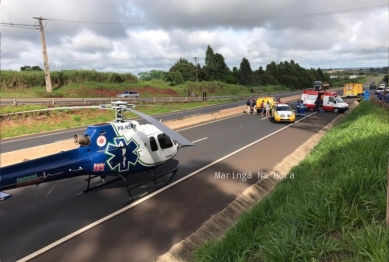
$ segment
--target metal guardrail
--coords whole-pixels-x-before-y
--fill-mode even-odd
[[[203,101],[203,97],[161,97],[139,98],[0,98],[0,105],[12,105],[35,104],[60,105],[67,104],[82,104],[107,103],[111,103],[115,101],[124,101],[133,103],[152,102],[150,103],[165,102],[188,102]],[[207,96],[205,100],[215,100],[237,98],[241,98],[241,96]]]

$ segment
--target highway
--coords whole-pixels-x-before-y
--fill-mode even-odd
[[[77,133],[83,133],[87,127],[85,126],[82,127],[70,128],[69,129],[43,133],[12,138],[1,139],[0,143],[0,147],[1,153],[4,153],[18,150],[52,143],[68,139],[73,139],[73,136]],[[182,118],[183,117],[198,114],[207,113],[238,106],[245,105],[247,101],[239,101],[237,102],[227,103],[218,105],[201,108],[158,115],[154,116],[156,118],[163,121]],[[292,92],[286,92],[278,94],[280,98],[294,95],[302,93],[300,91],[296,91]],[[260,95],[254,94],[258,97],[262,96]],[[141,123],[144,121],[138,121]]]
[[[248,186],[256,182],[256,179],[245,180],[215,180],[215,172],[266,172],[338,115],[331,113],[320,114],[309,113],[306,118],[293,125],[273,123],[267,119],[258,115],[241,115],[196,126],[179,131],[183,136],[194,142],[195,146],[180,149],[177,158],[170,162],[171,166],[179,165],[179,170],[173,181],[180,182],[174,186],[146,197],[123,209],[128,197],[122,182],[118,181],[86,194],[76,195],[87,187],[82,177],[8,191],[14,196],[9,200],[0,202],[0,261],[15,261],[46,247],[45,252],[31,261],[153,261],[169,250],[171,246],[191,234],[214,213],[220,211]],[[77,231],[81,231],[57,246],[50,246],[55,242]],[[149,174],[132,175],[132,181],[135,182]],[[103,224],[95,222],[110,215]],[[24,144],[24,141],[13,141]],[[33,141],[37,138],[27,138]]]

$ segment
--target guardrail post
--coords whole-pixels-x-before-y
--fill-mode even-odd
[[[187,101],[187,97],[185,97],[185,101]]]
[[[172,97],[170,97],[171,102],[172,101]]]
[[[17,102],[16,104],[16,99],[13,99],[13,105],[15,105],[16,107]]]
[[[84,100],[84,104],[87,104],[87,100],[85,98]]]
[[[52,103],[53,106],[55,103],[54,99],[51,99]]]
[[[153,97],[153,102],[155,102],[155,97]]]

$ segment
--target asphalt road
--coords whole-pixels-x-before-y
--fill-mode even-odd
[[[174,166],[179,164],[179,170],[173,181],[189,178],[170,188],[148,199],[146,197],[126,211],[42,254],[32,261],[152,261],[169,250],[171,246],[192,233],[213,214],[221,210],[246,188],[256,180],[254,179],[245,181],[215,180],[215,172],[266,172],[322,127],[337,116],[332,113],[313,115],[270,137],[265,138],[288,124],[276,124],[258,115],[241,115],[181,130],[182,135],[192,141],[197,141],[193,147],[180,149],[177,158],[168,164]],[[75,195],[86,188],[86,182],[80,177],[71,179],[8,191],[14,196],[9,200],[0,202],[0,261],[16,261],[64,237],[122,209],[128,198],[121,180],[86,194]],[[132,176],[133,183],[149,174],[140,174]],[[260,139],[265,139],[237,153],[236,151]],[[220,159],[235,152],[235,154],[220,161]],[[209,165],[215,161],[219,161],[216,165]]]
[[[71,128],[68,129],[23,136],[19,137],[2,139],[0,141],[0,152],[4,153],[37,146],[48,144],[73,138],[76,133],[83,133],[87,127],[85,126],[81,127]],[[237,102],[229,103],[196,109],[177,112],[165,114],[158,115],[153,117],[164,121],[181,118],[187,116],[199,114],[207,113],[238,106],[245,105],[245,101],[239,101]],[[302,93],[299,91],[295,91],[293,92],[286,92],[277,94],[280,98],[294,95]],[[140,123],[144,122],[142,120],[138,119]]]

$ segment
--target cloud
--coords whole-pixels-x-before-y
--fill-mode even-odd
[[[285,0],[273,1],[245,0],[241,1],[225,0],[206,1],[202,0],[160,0],[156,1],[134,0],[114,0],[106,1],[84,0],[59,0],[55,1],[43,0],[2,0],[2,23],[13,23],[34,25],[36,16],[52,19],[44,21],[50,68],[54,70],[83,68],[105,71],[131,72],[135,74],[153,69],[168,70],[181,57],[193,62],[195,57],[200,64],[204,66],[205,52],[209,44],[215,51],[223,55],[227,64],[230,68],[239,66],[244,56],[248,59],[252,68],[264,67],[272,61],[276,62],[293,60],[305,68],[316,67],[326,68],[335,67],[388,66],[388,2],[381,0],[347,0],[341,1],[329,0],[325,2],[317,0]],[[1,45],[2,51],[1,68],[17,70],[24,65],[38,65],[43,67],[41,43],[39,30],[31,30],[1,26]]]

